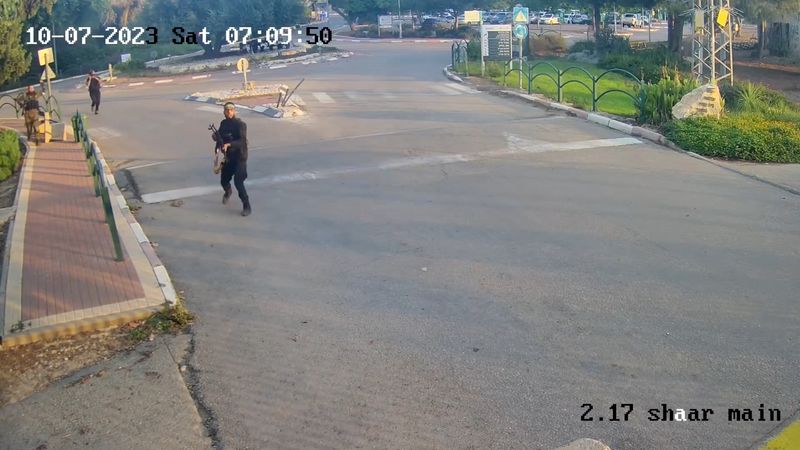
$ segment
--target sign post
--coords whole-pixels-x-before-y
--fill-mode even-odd
[[[238,70],[243,73],[244,79],[244,89],[246,92],[249,88],[249,86],[247,80],[247,76],[246,74],[249,67],[249,61],[245,58],[240,58],[237,62],[237,70]]]
[[[512,34],[509,25],[481,25],[481,52],[482,72],[485,77],[485,61],[513,61],[512,42]]]
[[[513,19],[514,35],[519,41],[520,48],[518,61],[520,73],[518,77],[519,79],[519,88],[522,89],[522,72],[523,50],[523,41],[528,37],[529,10],[527,7],[523,7],[518,3],[513,10]]]

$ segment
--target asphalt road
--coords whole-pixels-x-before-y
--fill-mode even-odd
[[[454,86],[440,74],[449,59],[449,44],[343,44],[356,54],[347,60],[253,72],[250,79],[291,84],[306,78],[300,93],[310,114],[300,120],[275,120],[247,112],[240,114],[249,125],[252,217],[240,218],[238,201],[223,207],[211,167],[208,123],[221,120],[221,111],[181,99],[192,92],[237,86],[238,75],[216,71],[210,79],[104,90],[101,114],[89,120],[104,153],[117,168],[128,168],[139,195],[198,187],[178,208],[167,202],[143,205],[138,217],[196,316],[194,360],[203,401],[212,410],[220,444],[226,448],[553,448],[583,436],[599,439],[616,449],[748,449],[781,424],[774,422],[729,423],[726,408],[778,408],[786,420],[799,408],[799,326],[800,199],[717,167],[601,127],[512,100]],[[713,408],[709,422],[651,422],[647,411],[664,403],[673,409]],[[89,110],[86,92],[65,86],[61,101],[64,110]]]

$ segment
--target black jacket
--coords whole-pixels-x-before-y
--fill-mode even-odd
[[[226,154],[226,159],[230,161],[239,161],[246,162],[248,157],[247,136],[247,128],[245,123],[237,117],[230,119],[225,119],[221,121],[218,131],[222,139],[223,144],[227,143],[231,144]]]

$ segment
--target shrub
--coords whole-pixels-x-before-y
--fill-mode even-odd
[[[707,118],[694,118],[673,122],[664,127],[666,136],[682,148],[707,156],[761,162],[788,163],[800,163],[800,131],[796,124],[773,120],[752,114],[725,116],[719,119]]]
[[[785,116],[790,118],[790,121],[796,121],[798,113],[800,115],[800,106],[785,97],[781,92],[770,89],[763,85],[749,82],[737,83],[733,85],[727,84],[720,87],[721,93],[726,102],[726,104],[731,111],[759,114],[770,116]]]
[[[545,33],[545,34],[534,36],[531,41],[531,43],[535,53],[540,54],[561,54],[566,52],[568,48],[564,37],[556,33]]]
[[[504,75],[503,67],[500,63],[494,62],[490,62],[486,64],[486,73],[488,77],[493,78],[500,77]]]
[[[19,139],[17,133],[11,130],[2,130],[0,133],[0,181],[6,180],[18,167],[21,158]]]
[[[592,41],[578,41],[569,49],[569,53],[573,54],[574,53],[580,53],[585,52],[590,54],[594,54],[596,50],[596,44]]]
[[[143,72],[147,70],[146,66],[144,61],[134,60],[126,62],[117,64],[113,66],[114,71],[115,71],[119,74],[138,74]]]
[[[686,94],[697,88],[697,83],[694,79],[682,77],[680,74],[666,74],[655,84],[647,84],[643,86],[642,97],[644,101],[641,110],[640,122],[660,125],[672,120],[672,109],[682,98]]]
[[[605,69],[617,68],[626,70],[634,74],[645,82],[656,83],[665,76],[673,77],[679,73],[688,70],[688,65],[680,58],[663,46],[658,48],[633,51],[608,53],[600,60],[599,65]]]
[[[628,38],[615,35],[613,29],[609,28],[603,28],[598,34],[596,46],[601,53],[612,53],[623,54],[631,52],[630,42]]]

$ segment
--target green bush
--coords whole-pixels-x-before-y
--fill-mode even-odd
[[[540,54],[561,54],[566,52],[568,48],[564,37],[556,33],[547,33],[535,36],[530,40],[535,53]]]
[[[598,34],[596,46],[599,51],[604,54],[609,53],[625,54],[631,52],[631,50],[629,38],[615,35],[613,29],[609,28],[603,28]]]
[[[697,83],[694,79],[682,77],[680,74],[665,74],[661,80],[655,84],[647,84],[643,86],[642,98],[645,100],[643,106],[642,104],[640,122],[660,125],[672,120],[672,108],[687,94],[697,87]]]
[[[124,63],[120,63],[113,66],[114,71],[120,74],[130,75],[131,74],[138,74],[143,72],[147,70],[146,66],[144,61],[135,60],[131,60]]]
[[[800,114],[800,106],[787,98],[780,92],[770,89],[764,85],[748,82],[721,85],[720,90],[728,110],[746,113],[760,114],[775,117],[783,116],[789,118],[789,121],[796,121]]]
[[[594,54],[596,50],[596,46],[595,42],[591,41],[579,41],[574,44],[569,50],[570,55],[571,54],[585,52],[590,54]]]
[[[18,167],[21,157],[19,139],[16,132],[9,130],[2,130],[0,133],[0,181],[7,180]]]
[[[672,77],[681,72],[688,71],[689,67],[680,57],[672,53],[666,47],[662,46],[657,48],[633,51],[621,52],[612,52],[605,55],[599,62],[600,66],[607,69],[616,68],[627,70],[645,82],[656,83],[666,76]]]
[[[705,156],[761,162],[786,163],[800,163],[800,130],[796,124],[773,120],[752,114],[742,114],[723,117],[719,119],[709,118],[695,118],[672,122],[665,127],[666,136],[682,148]]]

